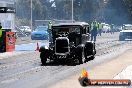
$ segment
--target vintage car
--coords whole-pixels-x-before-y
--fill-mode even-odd
[[[61,61],[61,62],[63,61],[64,63],[73,65],[74,64],[81,64],[90,60],[93,60],[96,53],[95,44],[94,42],[90,41],[89,42],[90,37],[89,30],[89,24],[84,22],[76,22],[72,23],[64,23],[56,24],[52,26],[52,42],[48,45],[50,46],[41,46],[39,52],[40,50],[40,55],[41,61],[43,65],[46,64],[47,59],[59,62]]]
[[[36,30],[32,32],[31,35],[31,39],[34,40],[48,40],[49,39],[48,26],[39,26],[35,29]]]
[[[122,31],[120,31],[119,37],[119,41],[130,40],[132,40],[132,24],[124,24],[123,27]]]

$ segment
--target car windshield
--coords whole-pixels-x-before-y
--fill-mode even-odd
[[[30,27],[28,26],[20,26],[20,29],[30,29]]]
[[[124,30],[132,30],[132,25],[128,26],[126,26],[125,25]]]
[[[25,27],[23,26],[21,26],[20,29],[25,29]]]
[[[46,31],[47,29],[48,28],[44,26],[40,27],[40,26],[36,28],[36,31]]]

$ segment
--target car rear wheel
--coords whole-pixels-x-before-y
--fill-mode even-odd
[[[95,58],[94,55],[90,57],[89,56],[89,60],[93,60]]]
[[[88,43],[87,43],[84,50],[85,56],[85,62],[87,62],[94,59],[94,57],[96,53],[95,44],[90,42]]]

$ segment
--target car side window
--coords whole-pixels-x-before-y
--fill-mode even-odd
[[[86,33],[90,33],[90,27],[88,25],[86,28]]]
[[[80,34],[80,28],[75,28],[76,33],[79,34]]]
[[[87,26],[83,27],[83,29],[82,34],[86,34],[89,33],[89,28],[90,27]]]
[[[88,33],[86,31],[86,27],[83,27],[83,34],[84,34]]]

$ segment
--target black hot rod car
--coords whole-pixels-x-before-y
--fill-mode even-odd
[[[68,64],[76,62],[79,64],[81,64],[90,60],[93,60],[96,53],[95,44],[94,42],[90,41],[90,33],[89,24],[84,22],[76,22],[72,23],[62,23],[56,24],[52,26],[52,42],[48,44],[50,45],[48,46],[41,46],[39,52],[40,50],[40,55],[41,61],[43,65],[46,64],[47,59],[57,61],[62,61],[68,63]]]

